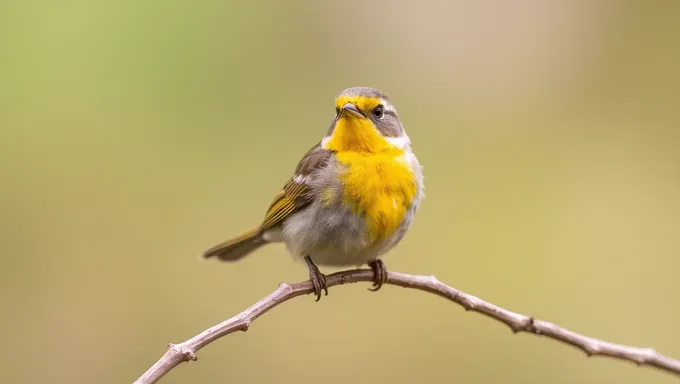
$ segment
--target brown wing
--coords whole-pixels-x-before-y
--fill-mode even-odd
[[[314,197],[309,194],[308,179],[312,176],[313,172],[327,164],[332,152],[322,148],[320,144],[317,144],[308,151],[301,160],[295,171],[295,175],[286,183],[282,189],[276,196],[268,209],[261,227],[263,229],[267,229],[278,225],[286,218],[312,202]]]

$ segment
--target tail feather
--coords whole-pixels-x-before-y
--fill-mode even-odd
[[[216,257],[224,261],[235,261],[246,256],[261,246],[267,243],[260,228],[256,227],[222,243],[219,244],[205,251],[202,255],[206,258]]]

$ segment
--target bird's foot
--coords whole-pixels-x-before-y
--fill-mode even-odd
[[[314,264],[309,256],[305,256],[305,260],[307,264],[309,271],[309,276],[312,283],[314,287],[314,291],[316,296],[316,301],[320,300],[322,289],[325,293],[325,295],[328,295],[328,290],[326,282],[326,276],[322,273],[320,271],[316,265]]]
[[[371,268],[373,272],[374,276],[373,285],[372,283],[372,288],[369,288],[370,291],[376,291],[380,289],[385,282],[387,282],[388,274],[385,264],[382,260],[377,259],[369,262],[368,264]]]

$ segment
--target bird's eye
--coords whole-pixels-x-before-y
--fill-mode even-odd
[[[379,105],[372,110],[372,114],[375,118],[379,119],[383,118],[384,114],[384,109],[382,105]]]

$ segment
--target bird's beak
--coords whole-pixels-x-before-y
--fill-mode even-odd
[[[358,108],[354,104],[350,103],[345,103],[347,104],[344,104],[341,110],[341,113],[348,113],[355,116],[356,117],[361,118],[365,118],[365,117]]]

